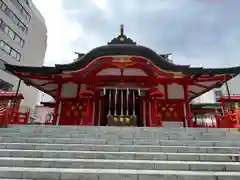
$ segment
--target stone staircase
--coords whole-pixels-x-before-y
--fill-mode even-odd
[[[72,180],[202,180],[236,180],[240,179],[240,144],[239,135],[231,133],[229,129],[196,129],[174,128],[146,128],[124,127],[73,127],[67,126],[63,127],[49,126],[10,126],[10,128],[4,129],[0,129],[0,179],[11,180],[21,179],[30,180],[53,180],[57,179]]]

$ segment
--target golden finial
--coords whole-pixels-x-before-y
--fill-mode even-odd
[[[121,36],[124,35],[124,25],[122,23],[120,26],[120,34]]]

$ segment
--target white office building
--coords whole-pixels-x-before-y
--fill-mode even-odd
[[[3,64],[7,63],[19,65],[38,66],[42,66],[44,62],[45,55],[47,44],[47,30],[44,19],[34,5],[31,0],[0,0],[0,90],[9,91],[16,91],[18,85],[19,79],[4,70]],[[24,100],[21,107],[25,107],[33,109],[35,107],[38,97],[38,90],[32,87],[27,86],[22,82],[20,87],[20,91],[24,96]]]

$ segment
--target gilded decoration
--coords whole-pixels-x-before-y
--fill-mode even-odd
[[[112,116],[114,115],[111,115],[107,116],[108,121],[108,125],[112,126],[111,125],[115,126],[113,125],[124,126],[126,125],[131,126],[129,125],[134,126],[136,125],[136,121],[137,117],[134,115],[120,115]]]
[[[170,120],[178,121],[182,120],[183,116],[184,116],[183,113],[183,106],[178,104],[172,103],[159,103],[157,107],[157,118],[163,120],[161,119]]]
[[[120,68],[120,69],[124,69],[125,68],[133,65],[136,64],[136,63],[131,60],[131,56],[115,56],[117,57],[113,57],[115,58],[113,59],[111,64],[116,66]]]
[[[132,62],[131,57],[132,56],[115,56],[113,60],[113,62],[126,63]]]
[[[84,113],[84,109],[85,110],[83,106],[84,105],[83,103],[85,102],[76,102],[72,101],[74,102],[67,102],[63,103],[63,107],[64,111],[62,111],[62,117],[67,119],[68,121],[72,121],[75,123],[73,124],[77,124],[82,123],[79,121],[82,121]]]
[[[68,78],[72,77],[71,73],[65,73],[67,72],[61,74],[62,79],[63,78]]]

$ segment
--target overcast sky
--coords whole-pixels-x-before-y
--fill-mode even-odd
[[[91,49],[97,46],[105,44],[119,34],[119,26],[122,22],[125,26],[125,34],[133,39],[139,44],[147,46],[159,53],[172,53],[172,58],[175,63],[182,64],[192,64],[192,66],[219,67],[240,65],[240,0],[34,0],[37,7],[41,12],[45,18],[48,29],[48,45],[46,57],[46,64],[51,65],[57,63],[64,63],[71,62],[75,56],[74,52],[86,53]]]

